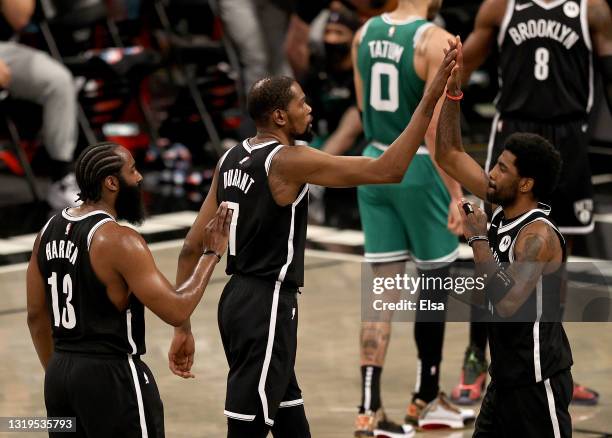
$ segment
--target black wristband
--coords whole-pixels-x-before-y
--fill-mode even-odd
[[[474,242],[479,240],[486,241],[488,242],[489,240],[487,236],[483,235],[477,235],[469,238],[467,240],[468,245],[471,247]]]
[[[486,292],[489,299],[493,304],[496,304],[503,299],[508,292],[512,289],[515,284],[514,280],[501,266],[495,273],[490,281],[486,285]]]
[[[217,262],[219,262],[221,260],[222,256],[217,253],[213,250],[208,250],[208,249],[203,252],[203,255],[213,255],[217,257]]]

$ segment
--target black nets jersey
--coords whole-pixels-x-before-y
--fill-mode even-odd
[[[500,386],[515,386],[540,382],[563,370],[570,368],[572,364],[572,357],[569,343],[561,322],[561,289],[563,276],[558,272],[547,275],[542,275],[538,283],[525,302],[512,318],[502,318],[494,313],[493,321],[504,321],[488,323],[491,359],[490,373],[493,380]],[[565,262],[565,241],[558,229],[548,218],[550,208],[544,204],[539,204],[538,208],[529,211],[514,219],[505,219],[500,207],[493,214],[488,235],[491,250],[496,261],[505,265],[514,262],[514,246],[521,229],[536,221],[545,221],[559,236]]]
[[[89,250],[93,236],[100,226],[114,219],[106,212],[99,210],[77,217],[69,215],[67,208],[60,214],[53,216],[41,231],[37,261],[45,285],[48,309],[51,319],[54,342],[56,351],[109,355],[132,354],[145,354],[144,305],[131,293],[126,310],[118,310],[108,297],[106,287],[97,277],[92,267]]]
[[[593,104],[593,80],[592,49],[587,18],[587,0],[554,0],[549,2],[542,0],[508,0],[506,12],[498,35],[500,91],[496,101],[498,111],[502,116],[548,122],[563,121],[586,117]]]
[[[251,275],[280,282],[283,287],[299,287],[303,285],[304,269],[304,260],[308,207],[308,185],[304,185],[293,203],[286,206],[280,206],[275,202],[268,184],[268,174],[273,156],[284,146],[275,141],[270,141],[258,144],[250,144],[249,140],[245,140],[226,153],[220,160],[217,194],[217,202],[227,202],[233,211],[228,251],[227,274]]]

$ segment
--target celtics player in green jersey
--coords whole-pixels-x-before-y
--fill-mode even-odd
[[[416,261],[419,275],[445,277],[449,265],[458,255],[458,235],[461,231],[455,203],[463,196],[459,184],[446,175],[432,160],[439,104],[423,142],[401,183],[378,186],[362,186],[358,188],[359,209],[365,234],[365,260],[371,264],[375,277],[393,277],[404,273],[406,260]],[[380,156],[401,131],[410,118],[443,59],[443,51],[450,34],[429,21],[437,12],[442,0],[399,0],[397,8],[392,12],[371,18],[356,34],[352,49],[357,101],[362,114],[363,127],[369,143],[362,155],[374,158]],[[474,413],[455,409],[439,391],[439,376],[444,330],[443,314],[438,314],[436,321],[429,320],[428,312],[418,312],[414,332],[418,352],[417,383],[406,417],[406,422],[424,426],[429,422],[422,412],[430,412],[443,421],[429,426],[463,426],[465,420]],[[398,437],[410,436],[409,428],[396,425],[385,417],[380,396],[380,379],[390,335],[392,313],[387,313],[381,322],[363,322],[360,335],[360,358],[362,378],[362,399],[356,422],[355,437],[385,436]],[[442,293],[442,308],[446,306],[446,294]]]

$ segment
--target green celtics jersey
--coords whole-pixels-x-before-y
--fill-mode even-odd
[[[367,139],[385,144],[391,144],[405,128],[422,97],[425,83],[416,73],[413,62],[415,50],[414,46],[422,31],[433,24],[421,18],[413,17],[404,21],[394,21],[386,13],[369,20],[363,27],[358,52],[358,67],[362,82],[362,101],[364,131]]]

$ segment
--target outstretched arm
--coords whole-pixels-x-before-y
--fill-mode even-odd
[[[451,70],[455,64],[456,52],[453,42],[436,76],[422,98],[407,127],[382,155],[376,159],[365,157],[343,157],[333,156],[308,147],[298,147],[282,148],[272,161],[270,172],[292,186],[298,186],[308,183],[331,187],[344,187],[365,184],[397,183],[401,181],[423,138],[432,116],[437,101],[442,93]]]
[[[462,144],[460,121],[460,105],[458,100],[453,100],[448,98],[444,100],[438,123],[436,141],[435,159],[439,166],[448,174],[475,195],[485,200],[488,184],[488,178],[485,172],[475,160],[464,151]],[[461,43],[459,41],[458,46],[457,66],[453,68],[447,87],[447,93],[453,96],[460,96],[462,93],[461,89],[462,57]]]
[[[437,104],[430,124],[425,135],[425,143],[432,159],[434,166],[450,195],[451,200],[449,206],[447,227],[453,233],[459,235],[461,234],[459,217],[454,207],[457,201],[462,198],[463,194],[460,183],[455,180],[446,173],[434,160],[437,128],[439,121],[440,111],[445,97],[441,97]],[[432,26],[423,36],[419,41],[416,48],[417,53],[422,52],[426,61],[427,74],[426,75],[426,87],[435,79],[435,74],[446,53],[445,48],[451,36],[448,32],[436,26]]]
[[[164,321],[174,326],[179,326],[191,315],[202,296],[214,269],[219,260],[215,254],[222,255],[227,247],[231,217],[231,211],[226,204],[221,204],[214,218],[206,225],[204,240],[207,248],[214,254],[201,254],[193,272],[186,281],[174,288],[158,269],[143,238],[135,231],[112,222],[103,225],[93,237],[90,252],[94,269],[101,278],[119,275],[127,285],[128,289],[147,307]]]

